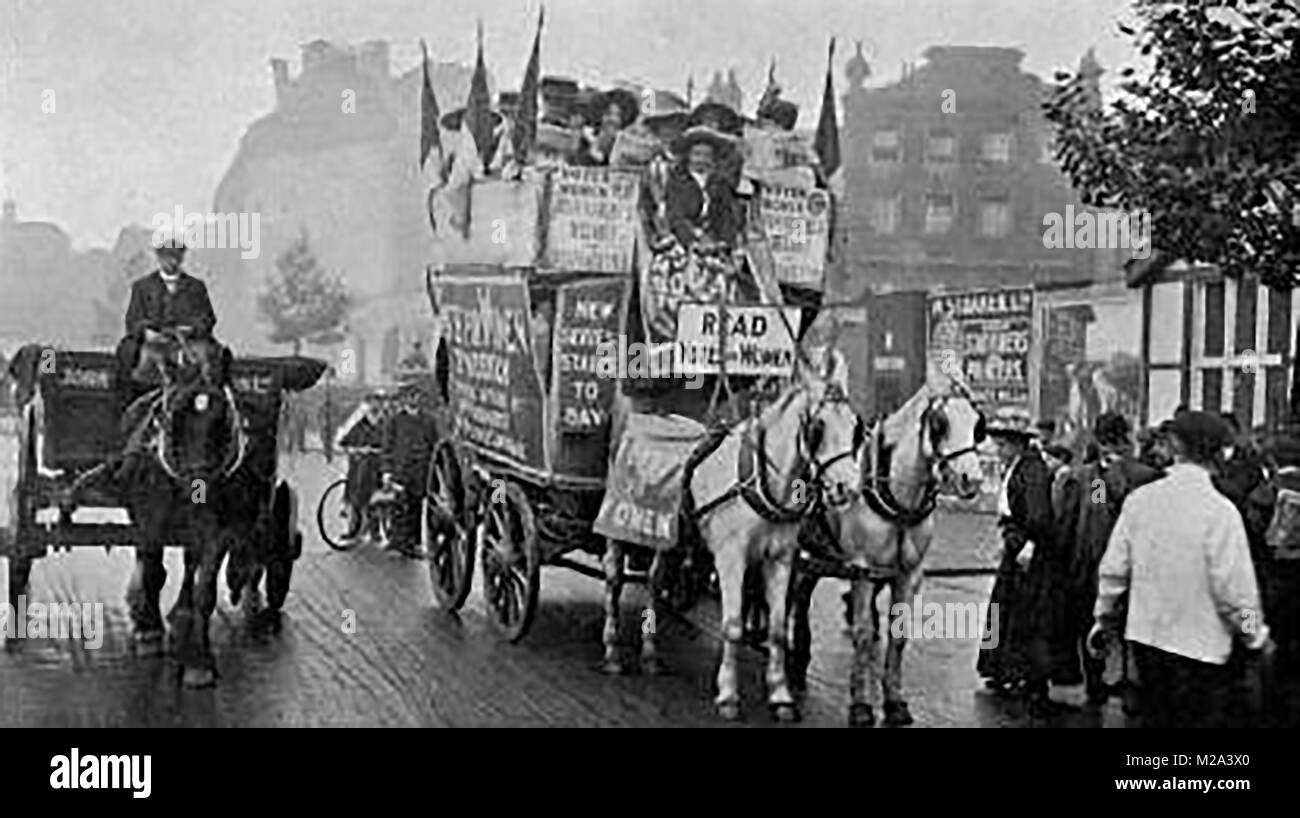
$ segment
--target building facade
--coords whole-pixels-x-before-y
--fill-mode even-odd
[[[213,210],[219,213],[246,212],[260,215],[261,251],[257,258],[245,260],[237,250],[205,250],[201,260],[211,272],[210,288],[226,331],[244,350],[284,353],[287,348],[270,344],[270,326],[257,309],[257,296],[265,290],[283,250],[305,233],[312,253],[324,269],[342,276],[353,302],[343,342],[328,349],[306,348],[306,352],[334,360],[341,379],[372,382],[385,380],[416,341],[427,341],[433,332],[425,285],[425,269],[438,252],[427,216],[428,179],[419,169],[421,70],[419,64],[399,75],[392,73],[388,44],[374,41],[355,47],[317,41],[302,47],[300,74],[292,76],[286,59],[270,61],[277,94],[276,110],[249,126],[236,155],[215,192]],[[431,84],[444,113],[461,106],[468,95],[472,69],[451,63],[430,63]]]
[[[1295,328],[1300,325],[1300,301],[1289,292],[1264,287],[1252,276],[1227,280],[1215,266],[1157,262],[1135,268],[1129,282],[1142,296],[1142,414],[1147,424],[1156,424],[1172,416],[1179,405],[1198,410],[1234,413],[1242,427],[1270,426],[1287,420],[1293,363],[1297,352]]]
[[[922,67],[904,66],[901,78],[884,86],[866,87],[871,70],[860,51],[847,66],[850,87],[844,98],[843,154],[845,191],[839,226],[842,261],[828,285],[836,300],[865,305],[869,321],[853,357],[855,391],[871,411],[888,412],[921,386],[925,372],[925,296],[937,292],[1033,286],[1046,290],[1086,286],[1098,281],[1124,279],[1117,251],[1046,247],[1044,221],[1048,214],[1066,215],[1068,205],[1084,212],[1055,159],[1049,126],[1040,111],[1050,87],[1020,67],[1024,53],[1008,48],[937,46],[927,50]],[[1082,66],[1094,84],[1101,71],[1089,55]]]

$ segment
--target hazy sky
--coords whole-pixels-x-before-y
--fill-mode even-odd
[[[476,17],[485,21],[487,62],[502,87],[519,85],[540,4],[534,0],[0,0],[0,195],[17,200],[21,219],[55,221],[69,231],[78,246],[111,243],[125,223],[148,224],[154,214],[176,208],[204,211],[248,124],[274,107],[269,57],[287,57],[296,75],[299,45],[321,37],[335,41],[390,40],[395,70],[418,64],[418,37],[427,38],[433,59],[473,62]],[[1114,22],[1129,8],[1129,0],[548,0],[542,71],[588,80],[629,78],[682,92],[691,73],[701,94],[715,70],[734,67],[752,110],[774,55],[787,97],[801,104],[804,125],[816,122],[829,35],[840,37],[834,78],[843,92],[843,66],[860,37],[874,50],[875,83],[895,79],[902,60],[920,61],[925,47],[946,44],[1017,46],[1027,52],[1025,67],[1047,78],[1059,67],[1073,67],[1084,50],[1095,45],[1101,63],[1111,69],[1131,58]],[[55,113],[41,111],[47,90],[54,93]],[[440,100],[444,110],[462,101]]]

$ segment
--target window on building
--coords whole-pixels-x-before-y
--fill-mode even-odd
[[[1040,140],[1040,153],[1039,162],[1045,164],[1055,164],[1057,161],[1056,153],[1057,147],[1055,137],[1050,133],[1045,133]]]
[[[1238,370],[1234,373],[1233,384],[1233,412],[1241,428],[1250,428],[1254,426],[1255,374]]]
[[[1209,412],[1220,412],[1223,404],[1223,391],[1224,371],[1218,367],[1213,369],[1206,369],[1202,371],[1202,391],[1201,410]]]
[[[877,234],[887,235],[896,233],[898,228],[900,207],[898,197],[878,197],[873,200],[872,221],[873,227]]]
[[[1289,352],[1292,332],[1291,323],[1291,292],[1268,289],[1268,304],[1267,353],[1285,355]]]
[[[931,193],[926,195],[926,212],[925,233],[947,233],[951,228],[955,212],[954,199],[951,193]]]
[[[947,130],[937,130],[930,133],[927,143],[927,161],[939,163],[954,162],[956,157],[956,140],[954,134]]]
[[[1205,309],[1203,354],[1207,357],[1223,357],[1225,348],[1225,284],[1221,281],[1208,283],[1205,288]]]
[[[1258,280],[1252,277],[1243,277],[1237,281],[1238,293],[1236,308],[1235,333],[1235,353],[1242,353],[1248,350],[1258,352],[1256,343],[1258,290]]]
[[[1274,428],[1289,416],[1289,371],[1287,366],[1271,366],[1265,368],[1265,422],[1270,428]]]
[[[873,142],[872,159],[876,162],[899,162],[901,157],[901,141],[899,132],[895,130],[879,130],[874,133]]]
[[[988,197],[981,199],[979,206],[979,219],[977,227],[977,233],[980,237],[989,238],[1000,238],[1008,236],[1011,231],[1011,213],[1009,199],[1002,197]]]
[[[985,161],[1009,163],[1011,154],[1011,135],[1007,133],[993,133],[982,136],[981,156]]]

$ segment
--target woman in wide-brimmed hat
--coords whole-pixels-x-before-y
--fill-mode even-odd
[[[1037,436],[1029,424],[1005,420],[989,423],[988,435],[998,443],[1005,474],[998,502],[999,522],[1003,543],[1002,556],[990,601],[989,633],[996,635],[997,643],[980,653],[976,668],[988,686],[999,693],[1024,692],[1033,711],[1042,716],[1054,707],[1047,693],[1054,666],[1053,648],[1067,611],[1060,593],[1060,573],[1056,558],[1055,527],[1051,499],[1051,476],[1041,455],[1029,445]]]
[[[737,112],[730,107],[722,103],[714,101],[705,101],[695,108],[691,113],[688,119],[688,128],[703,125],[731,136],[740,136],[743,132],[743,119]]]
[[[633,124],[638,117],[639,107],[636,95],[624,88],[617,88],[595,94],[586,108],[587,128],[584,132],[587,150],[580,160],[581,164],[608,165],[619,132]]]
[[[679,162],[669,175],[666,192],[667,218],[669,229],[683,247],[689,248],[702,240],[733,247],[741,227],[732,184],[724,174],[728,158],[735,154],[735,141],[725,134],[703,125],[687,129],[674,143],[673,150]]]

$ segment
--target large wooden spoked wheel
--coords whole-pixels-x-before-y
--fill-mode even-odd
[[[435,597],[442,608],[455,612],[463,606],[472,587],[475,547],[472,531],[474,524],[465,514],[465,488],[455,448],[447,441],[436,446],[431,458],[423,501],[421,534]]]
[[[515,483],[506,483],[503,492],[490,491],[484,499],[481,529],[484,596],[494,623],[508,641],[517,642],[525,636],[533,620],[539,595],[540,559],[534,516],[523,489]]]

